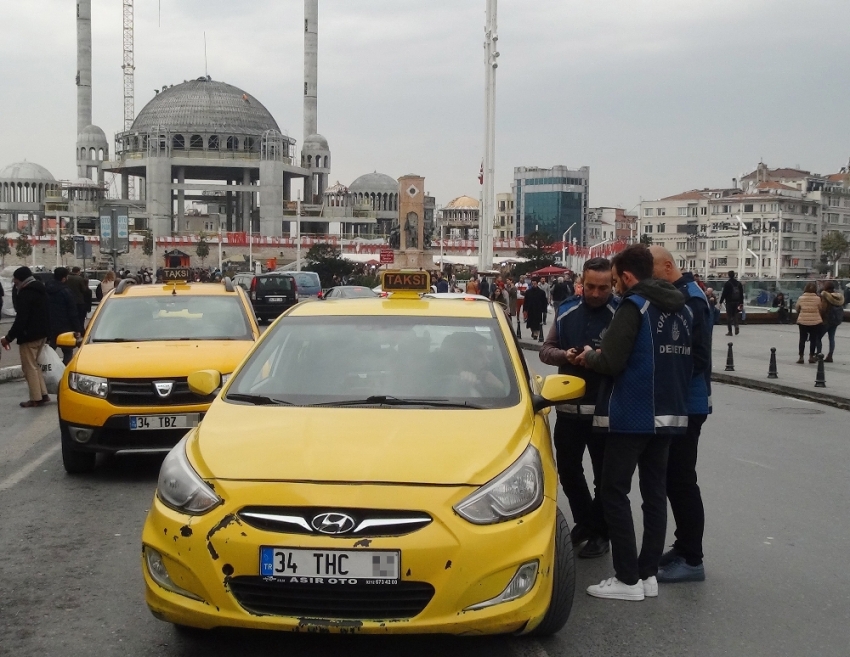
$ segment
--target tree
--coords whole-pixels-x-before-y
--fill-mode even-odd
[[[70,254],[75,253],[75,242],[72,236],[66,236],[61,239],[60,247],[60,251],[61,255]]]
[[[823,256],[827,258],[827,264],[831,263],[833,265],[846,255],[850,249],[850,241],[847,240],[841,232],[833,231],[822,238],[821,248]]]
[[[197,244],[196,251],[197,256],[201,259],[202,265],[204,264],[205,260],[209,255],[210,251],[209,245],[207,241],[207,236],[203,231],[199,235],[199,240]]]
[[[5,267],[5,257],[11,253],[11,249],[5,232],[0,232],[0,267]]]
[[[649,235],[645,233],[640,236],[640,243],[645,245],[647,246],[651,246],[653,242],[653,238]]]
[[[151,230],[144,230],[144,237],[142,246],[143,254],[147,256],[153,255],[154,249],[154,245],[153,234]]]
[[[15,251],[17,256],[22,259],[28,258],[32,253],[33,249],[26,234],[19,234],[16,243]]]
[[[306,270],[318,273],[323,287],[333,286],[333,276],[341,278],[350,275],[354,269],[354,264],[342,258],[340,250],[328,243],[320,243],[311,247],[306,254],[307,265]]]
[[[525,246],[517,251],[517,256],[528,260],[515,266],[515,273],[518,275],[534,271],[554,264],[555,260],[554,246],[554,239],[547,233],[535,231],[523,237]]]

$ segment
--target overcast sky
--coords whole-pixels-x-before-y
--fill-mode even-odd
[[[704,186],[724,186],[763,159],[769,166],[799,166],[820,173],[833,173],[850,160],[850,37],[850,1],[840,0],[500,0],[497,128],[497,192],[509,191],[514,166],[590,166],[592,204],[632,208],[637,202]],[[349,184],[360,174],[377,170],[395,177],[417,172],[440,205],[461,194],[479,196],[477,177],[483,151],[483,50],[484,0],[320,0],[319,51],[319,131],[329,139],[333,155],[332,180]],[[303,1],[295,0],[161,0],[161,25],[157,0],[136,0],[136,111],[153,98],[153,89],[204,75],[203,31],[207,31],[209,75],[249,91],[265,104],[283,129],[302,142],[303,42]],[[25,159],[45,165],[58,178],[74,178],[76,37],[74,0],[2,0],[0,47],[0,166]],[[111,138],[123,122],[121,0],[93,0],[94,120]]]

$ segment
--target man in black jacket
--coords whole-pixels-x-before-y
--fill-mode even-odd
[[[575,546],[588,541],[577,555],[582,558],[601,557],[609,551],[608,530],[604,519],[600,489],[605,443],[604,433],[593,433],[593,419],[596,413],[596,405],[605,377],[582,367],[569,364],[570,351],[582,350],[586,344],[598,348],[616,310],[617,303],[612,294],[613,285],[610,262],[604,258],[592,258],[583,267],[584,289],[581,297],[573,297],[556,308],[555,320],[539,354],[541,362],[558,367],[559,374],[574,376],[584,379],[586,383],[586,394],[580,399],[557,406],[554,433],[557,466],[560,482],[569,503],[575,524],[570,537]],[[592,464],[594,495],[590,494],[583,467],[583,460],[585,449],[589,452]]]
[[[5,337],[0,338],[0,345],[8,350],[12,341],[17,339],[23,373],[29,388],[29,400],[20,404],[24,408],[41,406],[49,401],[46,387],[41,368],[37,361],[40,352],[46,341],[50,326],[47,302],[47,296],[44,285],[33,277],[31,270],[26,266],[16,269],[13,275],[13,282],[17,290],[16,315],[13,325]]]
[[[735,271],[728,271],[728,280],[724,285],[719,304],[726,304],[727,320],[727,336],[731,336],[734,322],[734,331],[736,335],[739,333],[739,313],[743,307],[744,297],[744,292],[742,284],[735,277]]]
[[[74,266],[67,278],[67,286],[73,296],[79,316],[81,325],[84,326],[86,317],[91,308],[92,298],[92,294],[89,288],[86,280],[83,276],[79,267]]]
[[[83,329],[80,320],[77,308],[72,295],[66,284],[68,273],[67,268],[57,267],[54,272],[54,279],[46,284],[50,328],[48,345],[55,349],[58,336],[63,333],[72,332],[78,337],[82,334]],[[62,347],[64,365],[68,364],[73,356],[73,347]]]
[[[527,318],[526,324],[531,332],[531,336],[533,340],[537,340],[540,332],[542,330],[543,318],[548,302],[545,292],[539,288],[539,278],[533,276],[532,281],[532,286],[527,289],[524,298],[523,311]]]

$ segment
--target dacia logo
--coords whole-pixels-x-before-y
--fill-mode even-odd
[[[324,534],[333,535],[344,534],[353,530],[355,526],[355,520],[346,514],[330,512],[319,514],[312,519],[312,526],[316,531]]]
[[[172,394],[174,383],[173,381],[154,381],[154,387],[158,396],[163,399],[168,397]]]

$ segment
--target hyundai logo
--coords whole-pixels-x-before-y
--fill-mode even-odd
[[[323,513],[316,516],[312,519],[312,527],[317,531],[324,534],[335,535],[348,533],[354,529],[355,525],[355,520],[346,514],[330,512],[331,513]]]
[[[174,382],[172,381],[155,381],[154,385],[157,395],[161,398],[166,398],[170,396],[173,390]]]

